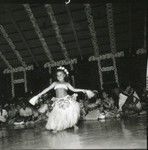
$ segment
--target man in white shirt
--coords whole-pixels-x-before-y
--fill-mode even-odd
[[[4,110],[0,104],[0,123],[2,123],[6,122],[8,115],[7,111],[5,109]]]
[[[138,113],[140,112],[142,108],[139,96],[138,95],[131,86],[128,86],[126,89],[126,90],[121,93],[120,92],[119,99],[119,111],[123,111],[125,113],[131,114]]]

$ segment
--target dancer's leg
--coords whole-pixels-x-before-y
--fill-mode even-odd
[[[79,129],[77,125],[74,125],[74,129],[75,131]]]

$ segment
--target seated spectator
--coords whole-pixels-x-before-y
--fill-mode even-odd
[[[1,104],[0,107],[0,123],[5,123],[7,120],[8,114],[6,110],[4,109],[3,108]]]
[[[91,99],[90,100],[89,104],[88,102],[87,105],[87,112],[84,118],[84,120],[97,120],[101,115],[101,120],[103,116],[104,118],[104,115],[102,115],[102,111],[101,106],[102,108],[102,102],[98,93],[99,92],[96,92],[94,97]]]
[[[148,106],[148,90],[147,92],[146,88],[144,88],[142,93],[141,100],[142,104],[142,108],[145,110],[147,110]]]
[[[106,91],[102,91],[102,104],[103,110],[105,114],[106,118],[115,117],[117,117],[118,116],[117,107],[116,108],[115,103],[112,97],[110,96],[109,95]]]
[[[16,116],[17,110],[14,104],[10,104],[9,107],[8,113],[9,119],[14,118]]]
[[[85,106],[84,105],[84,101],[83,100],[79,100],[80,108],[80,119],[83,120],[85,118],[86,114]]]
[[[33,120],[32,119],[32,117],[33,113],[31,108],[26,105],[28,104],[22,103],[22,105],[20,109],[19,110],[19,116],[16,122],[25,122]]]
[[[9,106],[8,113],[8,121],[9,119],[8,123],[10,124],[14,123],[15,119],[17,115],[17,110],[14,104],[11,103]]]
[[[37,121],[39,117],[39,113],[37,109],[35,107],[31,107],[32,111],[32,121]]]
[[[115,106],[114,105],[114,101],[110,95],[109,97],[109,95],[106,91],[102,91],[102,102],[104,109],[105,110],[109,110],[114,108]]]
[[[121,104],[121,99],[119,99],[120,110],[123,110],[121,111],[125,114],[123,115],[134,114],[139,113],[142,109],[142,107],[139,96],[138,95],[131,86],[127,86],[127,88],[121,93],[123,94],[125,98],[124,100],[125,102]]]
[[[143,90],[142,96],[141,94],[141,99],[142,111],[141,110],[140,114],[146,114],[148,109],[148,90],[147,92],[145,87]]]
[[[48,109],[48,104],[46,103],[42,103],[38,110],[39,113],[42,114],[47,113]]]

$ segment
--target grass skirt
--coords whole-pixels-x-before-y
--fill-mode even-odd
[[[48,120],[46,125],[46,129],[51,130],[56,130],[58,131],[66,129],[74,126],[77,122],[80,116],[80,108],[79,104],[76,100],[76,97],[74,95],[70,96],[68,95],[63,98],[52,98],[53,102],[54,101],[53,105],[53,109],[52,110],[49,114],[48,116]]]

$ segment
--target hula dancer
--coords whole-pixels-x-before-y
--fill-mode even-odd
[[[69,90],[73,92],[82,92],[87,94],[89,98],[93,96],[93,92],[89,91],[90,90],[78,89],[74,88],[70,83],[66,82],[66,78],[67,78],[69,74],[68,70],[63,67],[58,67],[56,72],[57,80],[57,81],[52,83],[50,86],[45,89],[40,93],[36,96],[31,99],[30,102],[31,103],[34,105],[41,96],[46,93],[52,89],[54,89],[56,94],[56,97],[54,97],[51,99],[53,102],[52,107],[53,105],[53,108],[51,112],[50,112],[48,116],[48,120],[46,125],[46,129],[54,131],[54,132],[66,129],[72,127],[75,129],[79,128],[76,125],[80,116],[80,106],[78,102],[76,100],[76,94],[71,95],[71,96],[67,94],[68,89]]]

